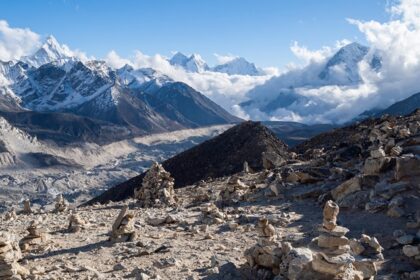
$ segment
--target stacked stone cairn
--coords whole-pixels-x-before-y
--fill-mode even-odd
[[[223,212],[213,203],[208,203],[208,204],[201,208],[202,215],[201,220],[204,224],[220,224],[224,223],[227,218],[227,215]]]
[[[86,228],[86,222],[76,213],[69,215],[69,220],[68,231],[72,233],[76,233]]]
[[[55,208],[55,212],[63,212],[67,210],[68,208],[68,203],[64,198],[62,194],[59,194],[56,198]]]
[[[32,211],[30,201],[27,199],[26,198],[23,202],[23,214],[30,214],[34,212]]]
[[[42,227],[42,226],[39,220],[33,220],[27,229],[28,233],[28,235],[24,237],[24,238],[20,240],[19,245],[22,251],[26,252],[27,251],[43,251],[44,249],[45,242],[49,239],[48,235]]]
[[[141,188],[135,190],[134,197],[138,200],[141,207],[152,207],[169,206],[173,206],[177,204],[177,198],[174,191],[174,178],[171,177],[170,173],[165,170],[161,164],[155,162],[147,172],[143,180]]]
[[[5,220],[8,221],[13,221],[13,220],[17,219],[17,215],[14,207],[12,207],[5,215]]]
[[[260,236],[261,237],[266,238],[269,240],[273,240],[275,237],[276,232],[274,226],[269,223],[268,219],[264,218],[259,220],[257,226],[257,230]]]
[[[366,235],[362,236],[361,240],[350,240],[345,236],[350,229],[337,225],[337,216],[339,212],[339,208],[337,204],[331,200],[326,202],[323,212],[323,225],[319,228],[320,236],[314,239],[310,247],[313,253],[312,269],[320,274],[324,275],[325,279],[346,279],[350,280],[363,279],[368,279],[377,274],[375,263],[372,259],[367,259],[364,257],[355,257],[365,251],[373,251],[380,254],[382,248],[377,241],[376,238],[372,238]]]
[[[226,187],[222,192],[221,195],[223,200],[236,203],[237,202],[243,200],[249,189],[249,187],[245,184],[236,176],[231,176],[228,180]]]
[[[20,277],[24,277],[29,275],[29,271],[18,263],[19,260],[22,259],[22,254],[19,247],[17,242],[15,236],[5,231],[1,231],[0,234],[0,279],[23,279]]]
[[[125,205],[121,210],[119,214],[114,222],[113,226],[112,224],[111,239],[110,237],[111,242],[130,242],[135,240],[136,238],[136,234],[134,226],[135,221],[134,218],[134,214],[130,213],[127,205]]]
[[[258,242],[252,247],[245,251],[245,257],[247,261],[251,268],[258,270],[260,268],[268,269],[266,273],[271,273],[271,272],[275,275],[279,273],[279,266],[281,262],[282,251],[280,243],[276,242],[275,237],[275,228],[271,225],[267,219],[263,218],[264,219],[259,220],[256,226],[257,232],[259,236]]]

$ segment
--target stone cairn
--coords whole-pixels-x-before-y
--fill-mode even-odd
[[[49,238],[48,234],[45,231],[38,220],[33,220],[35,221],[32,221],[27,229],[28,233],[28,235],[24,237],[24,238],[20,240],[19,245],[22,251],[30,251],[34,250],[41,251],[45,248],[43,246],[45,243]]]
[[[68,203],[64,198],[62,194],[59,194],[56,198],[55,208],[55,212],[63,212],[67,210],[68,208]]]
[[[133,214],[128,212],[128,207],[126,204],[121,210],[114,223],[112,226],[110,241],[115,242],[127,242],[134,241],[136,238],[136,234],[134,226],[135,220],[134,221],[134,216]]]
[[[268,219],[262,218],[264,219],[259,220],[256,226],[257,232],[259,236],[258,242],[253,246],[245,251],[245,257],[247,261],[251,268],[258,270],[262,267],[266,273],[272,273],[275,275],[279,274],[280,270],[279,269],[281,261],[281,256],[283,255],[282,246],[281,244],[275,241],[275,228],[269,223]],[[270,277],[267,274],[266,277]]]
[[[395,246],[394,248],[399,248],[405,256],[407,261],[413,266],[418,269],[414,271],[409,271],[405,272],[409,279],[420,279],[420,208],[416,213],[414,218],[415,220],[411,221],[406,224],[406,228],[412,233],[408,233],[403,230],[398,230],[394,231],[393,235],[396,240],[398,247]],[[417,231],[417,233],[414,232]]]
[[[354,257],[364,252],[365,247],[377,248],[373,250],[382,250],[377,240],[366,235],[362,236],[361,240],[350,240],[345,236],[350,230],[337,224],[337,216],[339,212],[339,206],[334,202],[330,200],[326,202],[323,212],[323,225],[319,228],[320,233],[319,237],[315,238],[310,246],[313,253],[312,269],[317,272],[325,275],[325,279],[366,279],[375,276],[377,271],[375,264],[371,259],[359,258]]]
[[[147,172],[143,180],[141,188],[135,190],[134,196],[139,202],[141,207],[167,206],[171,206],[176,205],[177,201],[174,190],[174,178],[171,177],[170,173],[165,170],[161,164],[155,162]]]
[[[257,226],[257,230],[260,236],[269,239],[267,240],[272,240],[275,238],[275,234],[276,232],[274,226],[269,223],[268,219],[264,218],[259,220]]]
[[[236,202],[240,201],[244,199],[249,189],[249,187],[245,184],[236,176],[231,176],[228,180],[226,187],[222,192],[221,195],[223,200],[228,201]]]
[[[213,203],[209,203],[201,209],[202,215],[201,221],[205,224],[222,224],[227,219],[227,215],[224,212],[220,211],[218,207]]]
[[[319,237],[315,238],[309,247],[294,247],[288,242],[278,242],[274,227],[270,225],[268,219],[261,219],[257,225],[257,231],[260,238],[257,243],[249,249],[245,251],[245,258],[252,269],[258,273],[258,279],[271,279],[275,274],[281,277],[278,279],[290,279],[294,280],[303,279],[327,279],[354,280],[371,279],[377,272],[374,260],[368,258],[373,256],[377,259],[382,249],[377,240],[364,234],[359,240],[353,239],[349,240],[345,235],[349,231],[347,228],[337,225],[337,216],[339,212],[339,206],[332,201],[328,201],[325,206],[323,211],[324,217]]]
[[[19,247],[17,242],[15,236],[5,231],[1,231],[0,234],[0,279],[22,279],[21,276],[25,277],[25,276],[29,275],[29,271],[18,263],[19,260],[22,259],[22,254]]]
[[[243,165],[243,169],[242,173],[245,174],[250,174],[252,172],[250,167],[249,166],[248,162],[246,161],[244,161]]]
[[[76,213],[69,215],[69,220],[68,231],[72,233],[76,233],[86,228],[86,222]]]
[[[14,207],[12,207],[5,215],[5,220],[8,221],[12,221],[17,219],[17,215]]]
[[[32,208],[31,210],[31,205],[29,199],[25,199],[23,202],[23,209],[22,213],[25,214],[29,214],[33,213]]]

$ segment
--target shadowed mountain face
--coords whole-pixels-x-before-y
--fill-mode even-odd
[[[258,122],[244,122],[228,130],[222,134],[163,162],[162,165],[175,179],[175,187],[179,188],[196,183],[201,180],[220,177],[230,175],[241,171],[243,167],[243,163],[247,161],[252,169],[258,171],[263,169],[263,153],[273,154],[286,160],[288,159],[287,145],[281,141],[268,129]],[[108,201],[119,201],[132,196],[135,189],[141,186],[144,175],[144,173],[114,187],[97,197],[88,202],[88,204],[98,203],[104,203]]]
[[[132,136],[132,132],[127,128],[110,123],[89,118],[68,113],[64,113],[23,111],[14,112],[6,111],[0,111],[0,115],[6,119],[16,127],[31,135],[36,136],[39,140],[52,141],[61,144],[77,141],[82,142],[95,142],[101,144],[123,139]]]
[[[378,116],[385,114],[387,114],[397,116],[402,116],[407,115],[413,112],[418,108],[420,108],[420,93],[417,93],[401,101],[395,103],[378,114]]]
[[[300,123],[294,122],[272,121],[265,121],[262,123],[275,133],[277,137],[283,141],[289,146],[294,146],[299,144],[319,134],[333,129],[337,127],[337,126],[329,124],[320,124],[308,125]]]
[[[385,109],[375,108],[364,112],[354,119],[354,121],[361,120],[368,118],[380,117],[386,114],[394,116],[403,116],[408,115],[415,111],[416,109],[420,108],[420,93],[416,93],[407,98],[397,102],[391,105]]]
[[[22,62],[14,64],[6,64],[2,69],[8,81],[7,85],[0,88],[0,106],[0,112],[10,123],[44,139],[58,140],[63,142],[84,141],[104,142],[122,139],[131,136],[171,131],[180,129],[240,122],[239,118],[233,116],[209,99],[184,83],[172,81],[156,72],[150,71],[136,71],[126,68],[120,71],[114,71],[100,61],[81,62],[68,61],[64,63],[55,62],[44,64],[38,68],[29,66]]]

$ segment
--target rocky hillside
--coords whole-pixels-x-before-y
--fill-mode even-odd
[[[167,160],[162,163],[163,167],[170,172],[175,179],[175,187],[182,187],[210,178],[215,178],[230,175],[239,172],[243,167],[245,160],[252,170],[258,171],[264,169],[264,158],[268,161],[272,161],[276,164],[280,164],[285,163],[289,156],[287,150],[287,146],[282,142],[269,130],[264,126],[259,123],[253,122],[245,122],[230,129],[216,137],[177,155]],[[134,189],[141,185],[144,175],[144,173],[112,188],[100,196],[90,201],[89,204],[100,202],[117,201],[125,199],[133,195]]]
[[[124,201],[78,207],[69,204],[58,194],[55,204],[43,208],[31,207],[31,201],[27,200],[2,216],[0,226],[0,276],[15,279],[216,279],[346,279],[420,279],[420,110],[403,117],[385,117],[338,129],[310,140],[290,151],[270,133],[256,123],[244,123],[207,142],[172,159],[175,164],[189,157],[197,161],[185,162],[191,174],[201,171],[203,161],[224,168],[229,168],[229,153],[226,162],[213,162],[208,159],[219,159],[217,151],[230,152],[239,167],[245,159],[226,149],[234,143],[238,145],[240,151],[251,153],[262,148],[268,148],[278,156],[265,156],[261,159],[244,165],[242,170],[230,169],[234,174],[202,180],[181,188],[176,188],[178,169],[166,162],[161,165],[156,163],[133,186],[133,195]],[[248,131],[257,131],[262,138],[254,140]],[[243,138],[242,146],[232,141]],[[174,167],[174,175],[167,171]]]

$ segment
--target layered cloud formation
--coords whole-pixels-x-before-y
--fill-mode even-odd
[[[338,42],[335,47],[325,47],[319,50],[311,51],[295,42],[291,48],[292,52],[304,62],[302,67],[292,65],[286,73],[272,79],[265,84],[250,91],[247,95],[249,99],[253,101],[253,105],[245,107],[241,111],[246,117],[254,119],[289,120],[311,123],[322,122],[331,122],[342,123],[350,120],[367,110],[386,107],[415,93],[420,92],[420,84],[418,80],[420,73],[420,0],[402,0],[389,7],[390,21],[382,23],[375,21],[362,21],[348,18],[349,23],[355,25],[364,36],[369,44],[369,51],[363,60],[358,63],[356,69],[361,79],[358,83],[343,84],[340,75],[345,69],[339,65],[335,65],[336,82],[324,84],[320,81],[319,75],[322,71],[331,55],[348,42],[346,40]],[[298,96],[298,100],[289,106],[269,111],[262,109],[267,104],[267,100],[274,100],[280,93],[284,95],[291,94]],[[381,63],[380,69],[373,69],[371,64],[373,56],[380,57]]]

